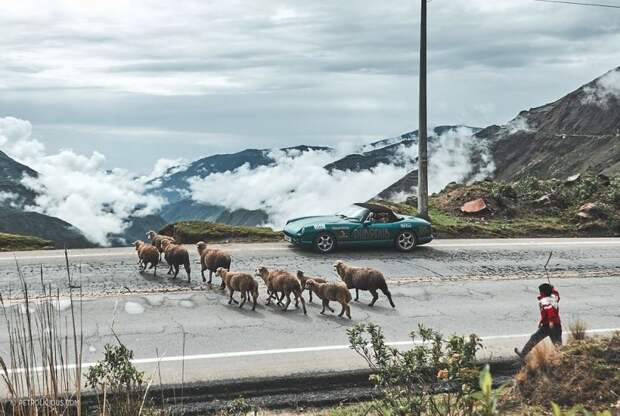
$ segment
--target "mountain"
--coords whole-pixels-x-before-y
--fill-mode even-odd
[[[204,178],[213,173],[220,173],[228,171],[232,171],[246,164],[252,169],[262,166],[268,166],[274,163],[274,159],[270,155],[271,150],[263,149],[248,149],[232,154],[219,154],[210,156],[194,161],[185,168],[152,180],[150,183],[154,192],[163,196],[171,203],[175,203],[186,198],[186,192],[189,186],[187,180],[193,177],[199,177]],[[310,146],[302,145],[300,146],[279,149],[285,152],[305,152],[310,150],[319,151],[331,151],[330,147]]]
[[[0,150],[0,232],[38,237],[47,240],[54,241],[55,247],[60,248],[64,247],[73,248],[91,247],[93,246],[79,230],[70,224],[60,219],[35,212],[25,211],[23,207],[33,204],[37,194],[20,183],[24,176],[38,177],[38,173],[29,167],[16,161]]]
[[[188,197],[189,193],[188,179],[195,177],[205,178],[211,174],[235,170],[244,165],[248,165],[252,169],[262,166],[268,166],[276,163],[269,149],[247,149],[233,154],[220,154],[206,157],[193,162],[184,169],[171,172],[153,180],[149,183],[152,192],[166,198],[169,202],[160,212],[161,217],[169,223],[177,222],[183,220],[203,220],[234,225],[259,225],[265,223],[268,219],[267,214],[261,210],[235,210],[231,211],[217,204],[211,204],[199,203]],[[315,151],[332,151],[330,147],[302,145],[279,149],[285,153]]]
[[[505,180],[516,179],[527,176],[535,176],[541,178],[563,178],[578,173],[585,173],[615,175],[620,174],[620,67],[619,67],[584,85],[552,103],[522,111],[505,126],[491,126],[477,133],[477,137],[488,140],[496,167],[495,178]]]
[[[330,172],[334,170],[340,170],[344,171],[349,170],[356,172],[373,168],[381,164],[390,164],[398,166],[404,166],[408,164],[415,164],[417,161],[417,156],[418,130],[415,130],[394,138],[384,139],[375,142],[363,147],[360,153],[351,154],[344,157],[325,166]],[[439,140],[439,137],[450,131],[456,131],[462,128],[467,128],[473,133],[480,132],[481,128],[458,125],[440,125],[430,130],[428,140],[431,145]],[[408,150],[415,146],[412,153]]]
[[[340,159],[325,166],[325,169],[331,172],[335,170],[347,171],[348,170],[357,172],[374,168],[381,164],[391,164],[399,166],[404,166],[408,163],[412,163],[416,161],[418,157],[408,157],[406,150],[412,146],[417,144],[417,140],[404,140],[400,142],[391,144],[361,153],[353,154],[348,155]]]
[[[53,241],[55,248],[85,248],[95,246],[76,228],[70,224],[57,218],[38,213],[7,207],[0,207],[0,231],[13,234],[33,236]]]
[[[25,174],[27,176],[37,177],[38,173],[32,169],[16,161],[8,156],[4,152],[0,151],[0,208],[2,205],[17,206],[21,206],[33,203],[36,194],[21,184],[21,180]]]
[[[378,140],[366,146],[364,146],[363,151],[367,151],[378,148],[384,147],[409,140],[413,140],[417,145],[417,139],[419,134],[419,130],[415,130],[397,137]],[[439,125],[429,131],[429,138],[439,136],[451,130],[455,130],[462,127],[470,129],[475,132],[481,130],[481,128],[462,125]]]

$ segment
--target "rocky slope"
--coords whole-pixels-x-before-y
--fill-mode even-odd
[[[477,133],[478,137],[488,140],[497,169],[494,177],[504,180],[533,176],[541,178],[562,178],[578,173],[583,173],[616,175],[620,174],[620,67],[619,67],[584,85],[554,102],[522,112],[505,126],[491,126]]]

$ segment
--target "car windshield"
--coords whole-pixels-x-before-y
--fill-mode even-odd
[[[354,219],[358,221],[362,221],[363,217],[364,219],[368,212],[367,209],[356,205],[352,205],[338,213],[338,215],[344,218]]]

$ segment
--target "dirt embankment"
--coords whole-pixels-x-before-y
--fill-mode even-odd
[[[620,236],[620,176],[611,178],[602,175],[594,176],[576,176],[561,180],[555,179],[543,180],[528,178],[513,182],[492,181],[488,180],[474,183],[470,185],[450,184],[442,191],[431,196],[429,203],[429,212],[434,229],[435,236],[449,238],[508,237],[557,237]],[[401,213],[414,215],[418,212],[414,203],[393,203],[381,201]]]

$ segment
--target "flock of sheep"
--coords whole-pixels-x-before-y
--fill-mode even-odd
[[[303,271],[299,271],[294,275],[284,270],[269,270],[263,266],[257,267],[255,275],[262,279],[267,289],[267,306],[273,301],[285,311],[291,303],[291,295],[294,296],[296,308],[300,302],[305,315],[307,313],[302,292],[308,288],[310,303],[314,293],[323,303],[322,315],[326,309],[335,312],[329,305],[330,301],[339,302],[342,308],[339,317],[345,315],[351,320],[350,305],[352,297],[349,290],[356,289],[355,301],[359,300],[359,290],[370,291],[373,297],[369,306],[373,306],[377,300],[379,290],[387,297],[391,306],[395,307],[383,273],[371,268],[352,267],[339,260],[334,267],[343,282],[331,282],[319,277],[306,276]],[[211,284],[213,273],[221,279],[221,289],[229,289],[229,303],[239,304],[240,309],[249,299],[253,301],[252,310],[256,307],[258,296],[258,283],[251,274],[230,271],[231,256],[223,250],[207,248],[207,243],[199,242],[196,246],[200,259],[202,280],[206,283],[205,271],[209,271],[208,283]],[[139,270],[154,269],[155,275],[162,255],[169,267],[168,274],[176,278],[182,265],[185,269],[189,283],[191,273],[189,253],[183,245],[176,243],[173,237],[161,235],[149,230],[147,237],[151,242],[150,244],[140,240],[133,242],[139,257]],[[240,292],[241,302],[236,301],[233,297],[235,291]]]

